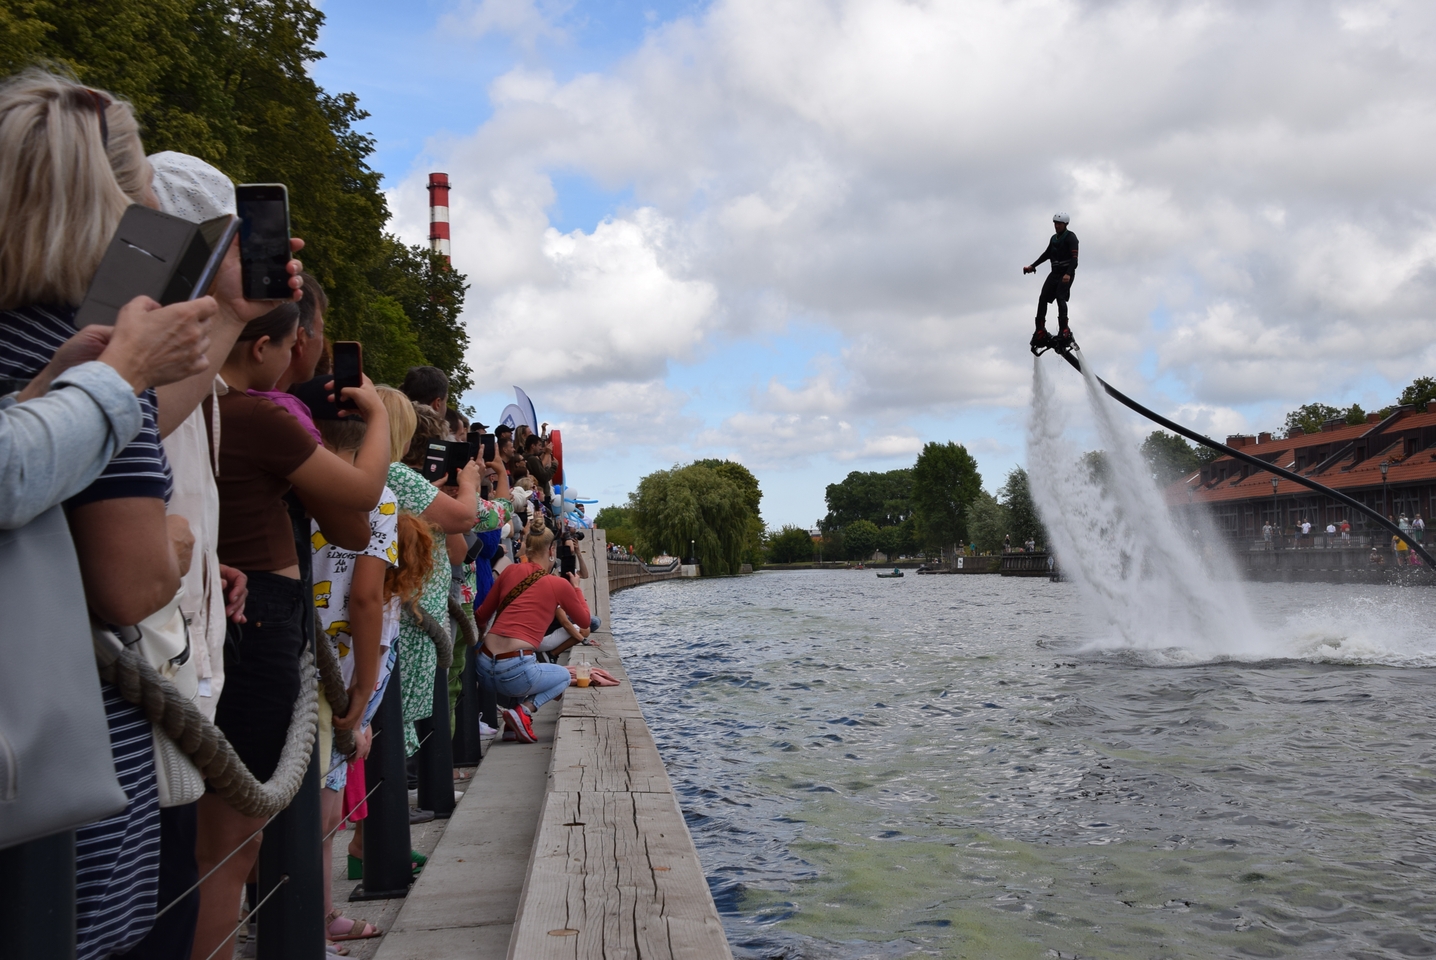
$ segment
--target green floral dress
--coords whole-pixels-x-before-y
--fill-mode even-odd
[[[417,752],[419,741],[412,722],[432,716],[437,655],[432,639],[406,610],[401,617],[399,637],[396,645],[402,692],[406,755],[411,756]],[[436,531],[433,552],[433,567],[419,600],[420,607],[438,622],[448,626],[447,604],[451,575],[445,537]],[[397,498],[400,508],[417,515],[427,509],[439,492],[437,488],[408,466],[395,461],[389,468],[387,484]]]

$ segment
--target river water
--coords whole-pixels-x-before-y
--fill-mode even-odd
[[[1074,584],[991,576],[915,576],[881,581],[870,571],[809,571],[654,584],[614,595],[611,612],[628,670],[680,799],[736,956],[744,958],[1049,957],[1403,957],[1436,955],[1436,726],[1436,651],[1430,590],[1322,585],[1248,585],[1246,602],[1260,637],[1231,636],[1216,655],[1209,644],[1144,647],[1088,611]]]

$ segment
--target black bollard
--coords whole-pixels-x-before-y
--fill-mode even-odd
[[[323,956],[325,948],[322,829],[319,792],[321,763],[317,739],[310,762],[298,791],[288,807],[279,813],[265,828],[258,861],[258,893],[261,901],[278,887],[258,911],[257,957],[261,960],[298,960]]]
[[[74,960],[76,949],[76,902],[75,831],[65,831],[0,850],[0,930],[4,930],[4,956],[16,960]]]
[[[390,675],[384,696],[371,724],[374,737],[370,753],[365,763],[368,816],[363,822],[364,878],[349,897],[350,901],[404,898],[413,879],[410,857],[411,852],[400,672],[396,664]]]
[[[457,728],[453,734],[453,761],[456,766],[476,766],[482,761],[482,755],[479,731],[481,716],[477,671],[478,648],[468,648],[461,677],[461,688],[455,710],[455,721]]]
[[[439,668],[435,671],[433,702],[433,715],[427,720],[418,721],[416,727],[421,743],[418,754],[418,808],[432,810],[437,820],[450,818],[455,807],[453,783],[453,762],[452,741],[449,729],[448,674],[446,669]]]

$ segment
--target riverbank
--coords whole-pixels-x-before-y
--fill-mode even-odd
[[[374,957],[384,960],[491,960],[502,958],[683,957],[698,960],[732,960],[716,908],[673,789],[626,674],[609,619],[610,580],[603,531],[596,531],[580,545],[593,576],[583,582],[586,599],[604,625],[593,634],[598,646],[577,648],[577,654],[624,681],[617,687],[570,688],[561,700],[535,717],[537,744],[494,742]]]

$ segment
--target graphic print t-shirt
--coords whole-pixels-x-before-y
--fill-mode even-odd
[[[326,636],[336,645],[345,685],[352,683],[354,666],[348,607],[355,564],[358,556],[369,556],[381,559],[391,566],[397,566],[398,551],[397,532],[398,503],[394,493],[386,486],[376,507],[370,514],[371,537],[368,545],[361,551],[349,551],[328,542],[316,524],[311,520],[311,543],[315,607]],[[388,647],[394,641],[389,632],[387,609],[380,644]]]

